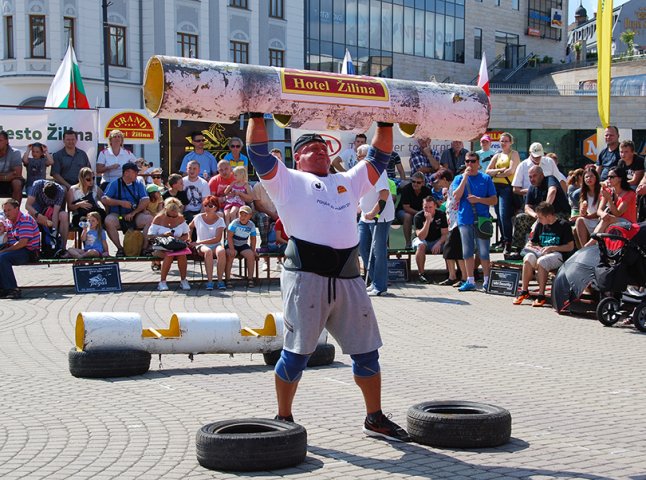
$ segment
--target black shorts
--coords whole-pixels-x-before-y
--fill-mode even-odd
[[[252,249],[251,248],[250,245],[246,244],[245,244],[238,246],[234,245],[234,248],[237,254],[241,254],[243,251]]]
[[[12,181],[4,181],[0,182],[0,197],[11,197],[13,193]],[[24,187],[25,183],[25,179],[21,179],[23,187]],[[29,194],[29,192],[26,193]]]
[[[455,227],[450,231],[448,240],[444,247],[443,252],[443,258],[447,260],[463,260],[463,255],[461,238],[459,228]]]

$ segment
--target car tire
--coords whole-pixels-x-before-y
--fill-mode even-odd
[[[75,377],[84,378],[98,378],[125,377],[139,375],[146,373],[150,369],[151,353],[139,350],[99,350],[79,351],[73,347],[68,354],[68,361],[70,373]]]
[[[418,443],[435,447],[464,448],[485,448],[499,446],[509,442],[511,434],[511,413],[503,408],[488,404],[464,401],[429,401],[414,405],[408,410],[407,419],[407,430],[412,440]]]
[[[326,343],[326,344],[318,344],[315,350],[308,360],[307,366],[310,367],[329,365],[333,363],[335,358],[335,348],[333,344]],[[282,350],[276,350],[271,352],[263,354],[264,361],[268,365],[274,366],[280,358]]]
[[[303,462],[307,452],[307,434],[305,428],[299,424],[277,420],[248,418],[219,421],[201,426],[196,435],[196,450],[199,464],[208,469],[226,471],[265,471],[292,467]]]

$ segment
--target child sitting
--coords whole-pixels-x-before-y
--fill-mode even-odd
[[[37,180],[45,179],[46,175],[46,168],[54,164],[53,156],[49,152],[46,145],[37,142],[28,146],[21,160],[26,168],[27,174],[25,186],[28,195],[34,182]]]
[[[248,287],[254,287],[255,285],[253,280],[254,276],[255,260],[257,256],[256,247],[256,225],[250,220],[252,213],[251,208],[246,205],[239,208],[238,219],[234,219],[227,227],[226,255],[227,254],[225,271],[226,285],[227,288],[233,288],[233,284],[230,281],[231,267],[236,256],[239,255],[247,261]]]
[[[225,221],[227,225],[237,218],[240,207],[244,206],[247,201],[252,201],[253,199],[251,188],[248,182],[247,172],[246,168],[242,166],[238,166],[233,169],[233,173],[235,180],[225,189],[224,193],[226,197],[224,208]]]
[[[151,215],[155,216],[162,210],[163,206],[163,199],[161,194],[161,190],[159,186],[153,183],[146,186],[146,191],[148,194],[150,200],[148,205],[146,209]]]
[[[100,213],[96,212],[88,213],[86,222],[80,222],[80,226],[84,226],[81,235],[81,239],[83,242],[83,249],[73,248],[68,249],[65,258],[78,258],[100,257],[108,253],[107,237],[106,233],[102,226]]]

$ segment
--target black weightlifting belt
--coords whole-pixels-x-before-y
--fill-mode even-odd
[[[356,278],[360,276],[358,257],[359,253],[358,245],[347,249],[337,249],[327,246],[321,245],[290,237],[285,253],[284,269],[292,271],[305,271],[328,277],[348,279],[349,278]]]

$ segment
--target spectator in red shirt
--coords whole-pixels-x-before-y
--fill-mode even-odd
[[[212,177],[209,181],[209,188],[212,194],[218,198],[218,209],[223,212],[226,196],[224,193],[227,187],[234,182],[235,178],[233,174],[233,169],[228,160],[220,160],[218,164],[218,174]]]

